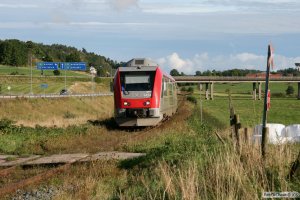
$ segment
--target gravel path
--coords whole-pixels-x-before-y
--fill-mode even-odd
[[[16,194],[10,199],[14,200],[49,200],[53,199],[54,196],[58,194],[59,190],[57,187],[51,186],[42,186],[40,187],[31,191],[29,191],[17,190]]]

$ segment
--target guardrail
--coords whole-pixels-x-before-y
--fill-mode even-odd
[[[113,96],[113,93],[93,93],[89,94],[69,94],[65,95],[53,94],[37,94],[29,95],[31,94],[17,95],[0,95],[0,99],[8,99],[25,98],[58,98],[75,97],[91,97],[108,96]]]
[[[175,81],[180,83],[181,82],[261,82],[265,81],[265,78],[257,77],[228,77],[208,76],[174,76]],[[270,79],[271,82],[300,82],[300,77],[282,77],[278,78],[272,77]]]

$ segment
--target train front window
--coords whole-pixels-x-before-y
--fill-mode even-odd
[[[122,93],[122,96],[128,98],[148,98],[152,96],[153,84],[154,86],[155,71],[143,71],[141,72],[121,72],[120,77]]]
[[[125,72],[121,73],[121,83],[122,91],[152,91],[153,87],[154,79],[155,72]]]
[[[124,89],[128,91],[151,91],[152,89],[151,85],[152,85],[150,81],[150,76],[148,75],[125,75],[125,87]]]

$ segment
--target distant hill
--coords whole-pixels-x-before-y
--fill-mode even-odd
[[[111,68],[116,68],[121,65],[116,61],[114,61],[109,58],[90,52],[86,51],[84,48],[80,50],[74,47],[58,44],[46,45],[41,43],[37,43],[30,41],[25,42],[15,39],[8,40],[0,40],[0,64],[4,65],[13,66],[31,66],[31,57],[33,58],[32,61],[34,66],[36,62],[45,61],[53,62],[51,61],[60,62],[77,62],[81,61],[86,62],[88,66],[94,66],[98,71],[98,75],[107,75],[110,71]]]

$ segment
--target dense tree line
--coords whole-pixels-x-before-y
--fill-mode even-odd
[[[300,76],[300,72],[299,71],[298,72],[296,68],[289,68],[285,69],[279,70],[276,72],[284,74],[282,75],[284,76],[290,76],[291,75],[296,76]]]
[[[88,66],[94,66],[97,70],[99,75],[109,75],[111,71],[111,68],[116,68],[122,64],[118,62],[97,54],[90,52],[83,48],[79,50],[73,47],[57,44],[47,45],[40,43],[35,43],[31,41],[24,42],[14,39],[8,40],[0,40],[0,64],[4,65],[15,66],[30,66],[32,61],[33,66],[37,62],[43,61],[54,62],[80,62],[78,61],[86,62]]]
[[[220,71],[214,70],[208,70],[201,72],[202,71],[197,71],[195,72],[195,76],[245,76],[248,74],[262,73],[263,71],[258,70],[240,69],[231,69],[229,70]],[[289,68],[285,69],[279,70],[276,72],[270,72],[273,73],[280,73],[284,76],[300,76],[300,72],[295,68]],[[175,76],[183,76],[186,75],[182,72],[179,72],[177,69],[173,69],[170,71],[170,75]]]
[[[202,71],[197,71],[195,72],[195,76],[246,76],[246,74],[256,73],[260,73],[262,71],[257,70],[241,69],[229,69],[231,70],[226,70],[222,71],[212,70],[213,71],[208,70],[201,72]],[[181,74],[178,70],[174,69],[173,68],[170,72],[170,75],[175,76],[181,76],[185,75],[182,71]]]

